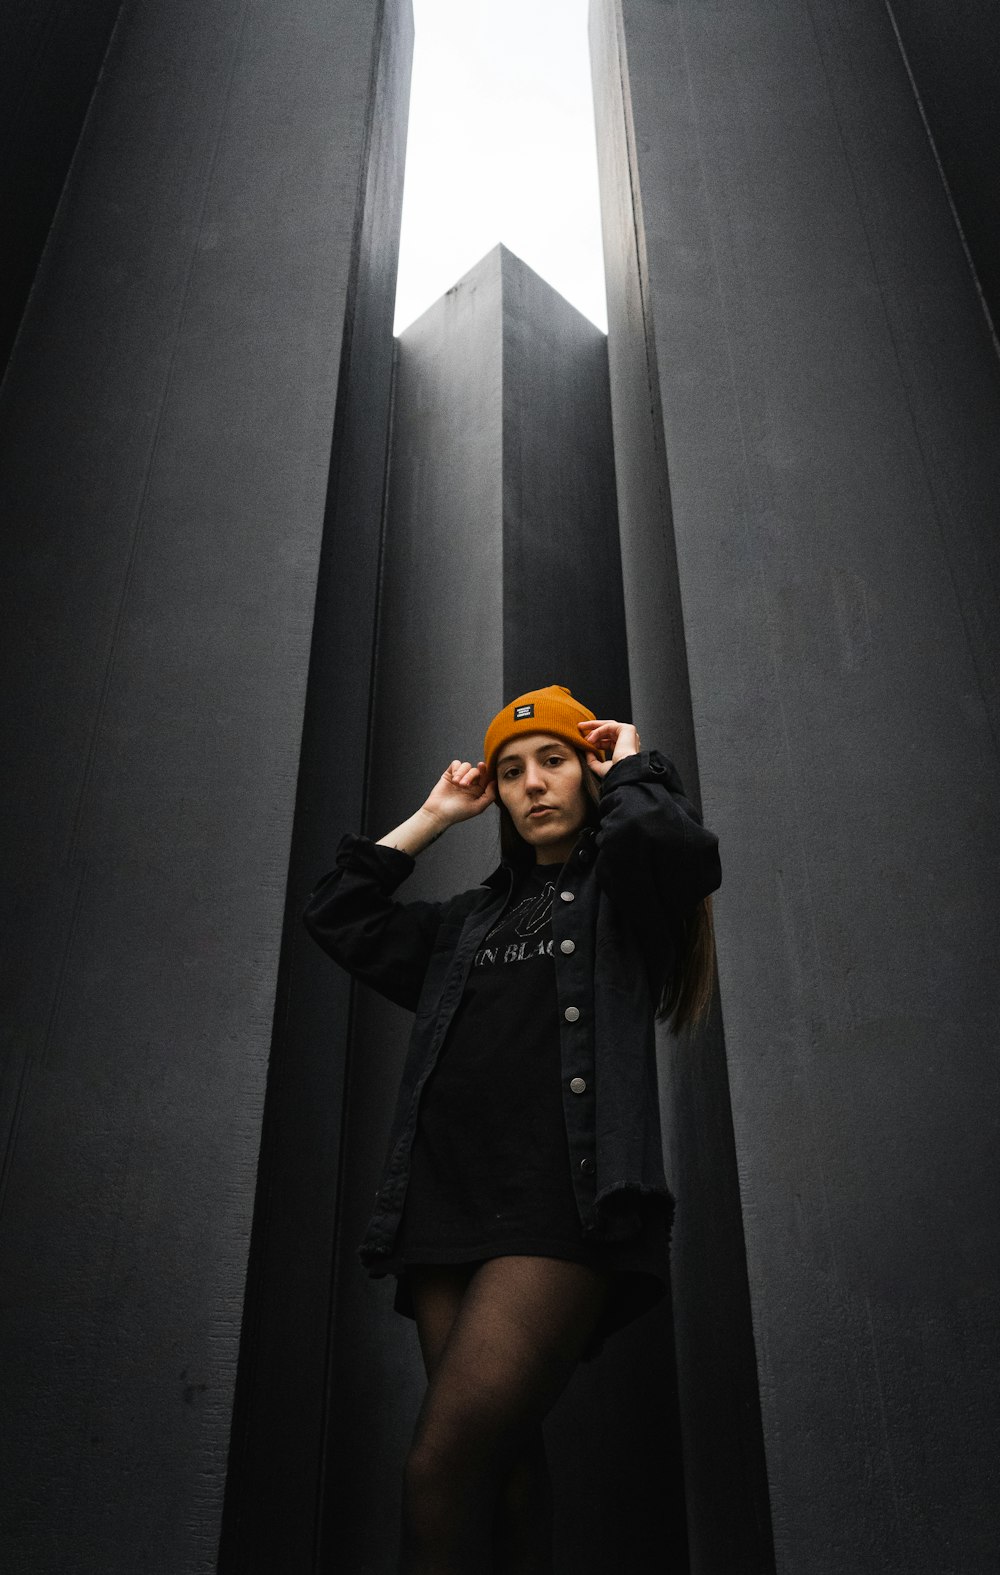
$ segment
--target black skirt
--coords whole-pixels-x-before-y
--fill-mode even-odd
[[[394,1309],[406,1317],[415,1317],[407,1266],[417,1264],[478,1264],[492,1257],[518,1254],[566,1259],[613,1273],[611,1292],[599,1325],[582,1359],[593,1359],[609,1335],[661,1301],[669,1290],[669,1245],[674,1200],[661,1194],[634,1198],[635,1233],[626,1240],[596,1242],[584,1237],[573,1190],[564,1116],[551,927],[553,866],[535,866],[520,884],[503,915],[475,957],[464,994],[432,1074],[423,1089],[412,1149],[408,1190],[393,1252],[378,1268],[397,1275]]]

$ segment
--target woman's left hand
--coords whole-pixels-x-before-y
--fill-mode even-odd
[[[633,724],[609,720],[595,720],[581,721],[578,725],[587,742],[611,755],[610,760],[600,761],[588,754],[588,763],[591,769],[598,777],[602,777],[620,760],[639,752],[641,745],[638,732]]]

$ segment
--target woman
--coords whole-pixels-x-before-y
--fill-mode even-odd
[[[599,719],[560,685],[520,695],[490,721],[480,762],[453,760],[419,810],[378,842],[350,834],[340,841],[335,869],[315,889],[303,917],[316,941],[351,973],[416,1014],[376,1207],[359,1254],[372,1276],[397,1275],[396,1309],[415,1318],[428,1381],[406,1467],[400,1569],[408,1575],[552,1571],[551,1500],[541,1423],[581,1359],[592,1359],[606,1337],[666,1294],[672,1203],[661,1160],[653,1014],[681,1029],[705,1016],[714,972],[709,894],[721,883],[717,841],[685,796],[672,764],[656,751],[643,752],[634,725]],[[495,804],[499,808],[502,863],[481,885],[444,902],[396,902],[391,895],[432,839]]]

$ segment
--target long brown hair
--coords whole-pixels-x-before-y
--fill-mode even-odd
[[[655,1015],[657,1021],[666,1022],[673,1033],[700,1026],[708,1016],[714,990],[715,950],[711,896],[706,896],[689,916],[678,922],[675,934],[676,952],[673,967],[664,984]],[[516,831],[512,817],[500,797],[498,785],[496,801],[500,817],[500,850],[502,858],[515,865],[534,859],[534,849]],[[573,748],[580,761],[587,802],[585,825],[597,826],[599,822],[600,785],[597,776],[588,768],[586,751]]]

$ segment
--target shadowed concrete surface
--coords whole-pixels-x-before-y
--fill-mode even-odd
[[[399,178],[371,197],[372,117],[382,47],[410,48],[397,5],[182,3],[166,9],[134,0],[120,18],[46,247],[0,403],[4,582],[13,607],[4,622],[5,742],[5,1019],[9,1032],[1,1088],[4,1156],[0,1269],[3,1279],[5,1567],[18,1570],[212,1571],[216,1561],[309,658],[339,384],[355,313],[381,313],[383,436],[372,437],[382,468]],[[370,625],[358,603],[361,681],[370,671]],[[361,762],[345,792],[360,804]],[[365,704],[355,702],[355,728],[363,740]],[[382,264],[358,250],[389,246]]]
[[[615,431],[644,400],[660,411],[670,514],[623,502],[621,521],[631,648],[657,626],[673,553],[705,816],[720,835],[727,878],[716,905],[723,1013],[776,1563],[779,1570],[987,1574],[995,1561],[997,1170],[995,1025],[997,1020],[997,621],[1000,394],[995,350],[892,25],[882,4],[700,4],[594,0],[598,95],[619,104],[624,130],[605,111],[602,138],[627,139],[628,186],[618,153],[603,148],[603,192],[609,259],[638,257],[609,281]],[[720,1567],[699,1554],[700,1531],[692,1524],[693,1569]],[[714,1446],[709,1412],[702,1449]]]
[[[332,1322],[350,982],[321,953],[302,926],[301,912],[314,883],[333,861],[340,826],[361,824],[366,779],[394,344],[392,332],[413,31],[409,0],[384,10],[373,80],[368,147],[343,346],[322,553],[315,602],[313,638],[257,1189],[220,1569],[237,1575],[331,1567],[338,1557],[338,1528],[324,1521],[329,1430],[338,1424],[327,1393],[332,1343],[355,1337]]]
[[[672,1247],[673,1295],[688,1528],[693,1570],[740,1570],[743,1575],[774,1569],[740,1199],[719,995],[707,1028],[676,1043],[661,1031],[660,1090],[667,1173],[677,1204]],[[645,736],[661,738],[696,803],[699,797],[699,776],[688,686],[687,662],[654,336],[645,308],[648,278],[638,193],[633,206],[634,129],[614,10],[611,6],[592,8],[591,34],[609,317],[609,352],[622,561],[635,713]],[[724,884],[728,886],[727,850],[723,846]]]
[[[898,31],[919,102],[926,119],[995,329],[1000,320],[1000,38],[1000,8],[973,0],[891,0],[888,9]]]
[[[9,354],[117,18],[122,10],[122,0],[70,0],[62,5],[48,0],[12,0],[4,6],[0,32],[0,211],[0,374]]]
[[[414,811],[454,755],[479,759],[486,722],[514,694],[547,682],[564,682],[601,715],[630,716],[617,536],[604,336],[507,251],[498,247],[401,336],[399,343],[377,656],[367,831],[377,838]],[[343,1568],[380,1575],[394,1568],[403,1462],[425,1384],[414,1325],[392,1310],[395,1279],[368,1280],[355,1255],[372,1207],[412,1017],[358,986],[349,1064],[342,1217],[332,1392],[330,1521]],[[683,1516],[675,1432],[670,1313],[658,1311],[613,1339],[593,1368],[581,1368],[547,1425],[557,1499],[559,1571],[654,1570],[683,1552]],[[490,814],[454,830],[423,853],[398,898],[437,897],[476,885],[498,862],[496,819]]]

